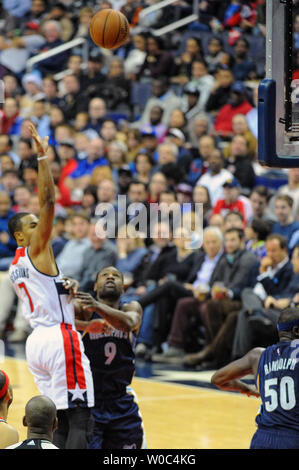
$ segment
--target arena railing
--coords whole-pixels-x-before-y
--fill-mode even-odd
[[[174,30],[179,28],[187,24],[198,20],[199,4],[199,0],[193,0],[193,13],[187,16],[165,26],[155,30],[153,29],[151,30],[154,35],[160,36]],[[157,11],[173,3],[177,2],[177,0],[163,0],[140,11],[139,16],[142,20],[146,16],[155,11]]]
[[[74,48],[78,46],[83,46],[82,54],[83,64],[87,64],[89,51],[88,42],[87,38],[76,38],[66,43],[56,47],[50,50],[36,55],[28,60],[26,64],[26,69],[27,73],[30,73],[36,64],[44,60],[54,56],[67,50]]]

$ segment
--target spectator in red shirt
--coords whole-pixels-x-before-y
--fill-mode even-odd
[[[237,81],[232,85],[229,102],[220,109],[216,118],[214,127],[217,134],[221,136],[228,137],[233,136],[232,118],[237,114],[241,114],[246,115],[252,108],[246,97],[246,87],[241,81]]]
[[[223,199],[219,199],[216,204],[213,210],[212,215],[219,214],[223,217],[230,211],[236,211],[241,213],[246,225],[245,208],[244,204],[240,198],[240,190],[241,186],[239,182],[236,178],[228,179],[223,185]]]

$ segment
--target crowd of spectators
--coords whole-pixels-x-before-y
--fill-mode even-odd
[[[7,271],[17,246],[8,232],[8,220],[14,212],[27,211],[39,215],[37,191],[37,164],[35,150],[28,128],[30,122],[34,123],[41,137],[49,136],[49,161],[56,189],[56,204],[52,244],[57,263],[64,274],[80,281],[82,288],[91,292],[96,272],[108,264],[117,266],[124,274],[126,289],[123,299],[138,299],[145,311],[137,345],[137,356],[156,361],[176,363],[205,368],[219,366],[234,357],[239,357],[254,345],[266,345],[276,338],[275,324],[279,309],[299,301],[299,169],[269,171],[257,162],[257,88],[265,73],[265,0],[241,1],[204,0],[199,2],[199,20],[163,36],[154,35],[154,30],[188,15],[192,10],[192,1],[184,0],[144,17],[141,10],[155,2],[149,0],[71,1],[32,0],[11,2],[2,0],[0,19],[0,76],[5,86],[5,101],[0,112],[0,316],[0,335],[10,341],[23,341],[30,331],[17,304]],[[160,219],[145,239],[129,223],[136,214],[126,210],[131,202],[144,211],[149,222],[151,204],[178,204],[183,215],[193,213],[196,202],[203,205],[203,246],[195,249],[183,228],[175,230]],[[91,41],[88,30],[89,21],[95,12],[105,8],[119,9],[127,16],[131,27],[131,36],[127,43],[113,51],[99,49]],[[27,68],[30,58],[76,38],[85,38],[88,45],[88,61],[80,45],[44,59]],[[99,228],[98,222],[104,213],[98,208],[104,206],[116,223],[116,232],[112,235]],[[296,15],[294,41],[298,49],[298,15]],[[126,196],[125,208],[120,208],[119,196]]]

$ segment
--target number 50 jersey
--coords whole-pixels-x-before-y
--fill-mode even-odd
[[[261,356],[258,367],[257,376],[257,386],[259,390],[262,402],[259,413],[256,418],[256,422],[258,426],[270,429],[287,429],[299,433],[299,367],[298,363],[299,355],[299,340],[280,342],[274,345],[267,347]]]
[[[56,276],[52,276],[41,273],[34,266],[29,256],[27,247],[19,247],[16,251],[15,257],[10,266],[9,271],[9,275],[17,295],[22,302],[23,313],[33,329],[39,326],[52,326],[60,323],[64,323],[74,325],[74,311],[73,302],[67,303],[68,292],[63,286],[62,274],[60,273]]]

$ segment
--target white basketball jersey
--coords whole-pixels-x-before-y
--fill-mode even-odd
[[[24,316],[29,322],[32,328],[39,326],[52,326],[56,324],[63,323],[74,325],[74,309],[73,302],[67,303],[68,292],[63,286],[62,274],[61,272],[56,276],[52,276],[41,273],[34,266],[29,256],[27,247],[18,247],[16,251],[15,257],[10,266],[9,271],[10,278],[13,283],[15,291],[18,297],[22,302]]]

